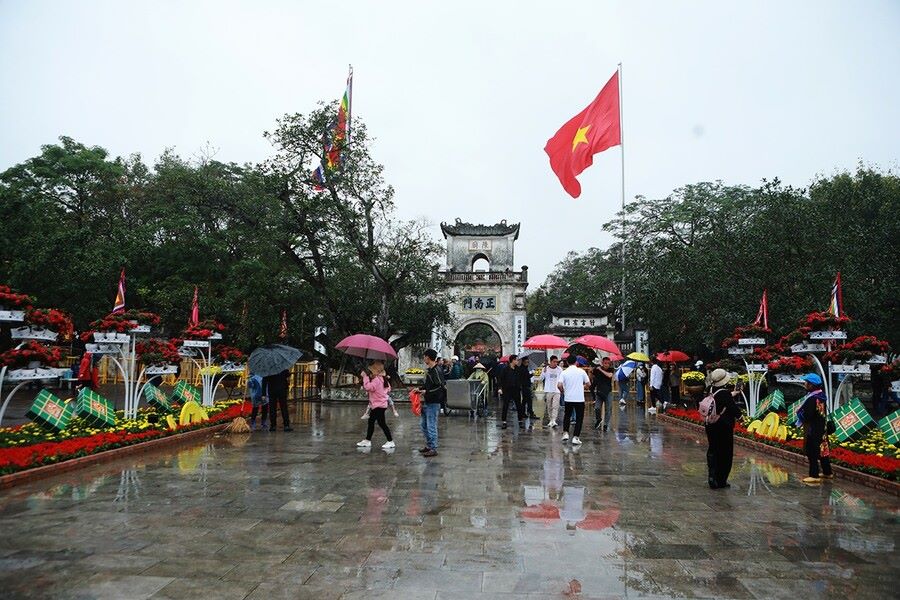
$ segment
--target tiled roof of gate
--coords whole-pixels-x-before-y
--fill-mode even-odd
[[[502,236],[514,234],[516,240],[519,234],[520,224],[507,224],[506,220],[502,220],[499,224],[489,225],[475,224],[463,222],[458,217],[454,224],[441,223],[442,232],[445,238],[449,235],[462,236]]]

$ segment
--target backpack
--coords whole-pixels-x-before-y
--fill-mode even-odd
[[[722,415],[717,412],[716,402],[714,396],[714,392],[711,391],[699,404],[699,411],[701,419],[703,419],[704,424],[709,425],[716,423]]]

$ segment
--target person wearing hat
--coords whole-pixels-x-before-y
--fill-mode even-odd
[[[708,484],[711,489],[719,489],[731,487],[727,480],[732,468],[734,440],[733,435],[735,421],[739,413],[733,397],[738,393],[726,389],[730,379],[729,373],[723,369],[714,369],[709,377],[710,393],[713,397],[715,402],[715,410],[719,417],[717,421],[704,425],[708,441],[707,459],[708,469]]]
[[[476,381],[480,383],[482,390],[486,391],[485,396],[486,398],[489,394],[489,386],[490,378],[484,365],[480,362],[475,362],[472,372],[468,378],[469,381]],[[471,401],[471,410],[476,411],[476,396],[474,394]]]
[[[830,463],[830,447],[827,432],[827,405],[821,377],[813,372],[803,375],[804,386],[808,392],[798,413],[798,419],[802,424],[804,432],[804,450],[809,462],[809,475],[801,481],[808,485],[817,485],[824,479],[833,479],[833,474]],[[821,478],[819,466],[821,462]]]

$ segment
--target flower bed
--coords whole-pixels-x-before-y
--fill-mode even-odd
[[[210,420],[169,429],[163,415],[151,409],[140,410],[138,418],[126,421],[119,421],[114,429],[104,429],[91,426],[79,418],[73,418],[67,428],[58,434],[44,430],[34,423],[8,428],[0,428],[0,475],[3,475],[114,449],[222,423],[241,415],[244,400],[232,400],[218,403],[214,406],[206,408]],[[118,411],[117,416],[121,419],[122,412]]]
[[[877,428],[869,431],[862,439],[840,443],[832,435],[831,440],[831,459],[833,463],[892,481],[900,481],[900,449],[886,442],[881,431]],[[791,426],[787,427],[788,434],[786,440],[780,440],[747,432],[747,426],[750,422],[748,417],[744,417],[734,426],[736,435],[798,454],[804,454],[802,429]],[[666,415],[682,420],[702,425],[702,421],[696,410],[668,409]]]

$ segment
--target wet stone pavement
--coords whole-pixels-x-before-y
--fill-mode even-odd
[[[643,422],[632,407],[616,414],[613,433],[584,430],[582,447],[573,449],[548,430],[498,429],[492,419],[471,422],[464,416],[440,417],[440,456],[426,460],[416,452],[422,442],[417,420],[403,407],[400,419],[388,417],[398,443],[395,452],[383,452],[378,429],[370,452],[354,447],[363,436],[362,407],[300,404],[293,433],[253,433],[116,461],[0,492],[0,594],[4,598],[108,598],[327,599],[632,598],[897,598],[898,499],[839,480],[816,489],[799,484],[800,468],[737,449],[731,490],[710,491],[705,483],[705,442],[684,429]]]

